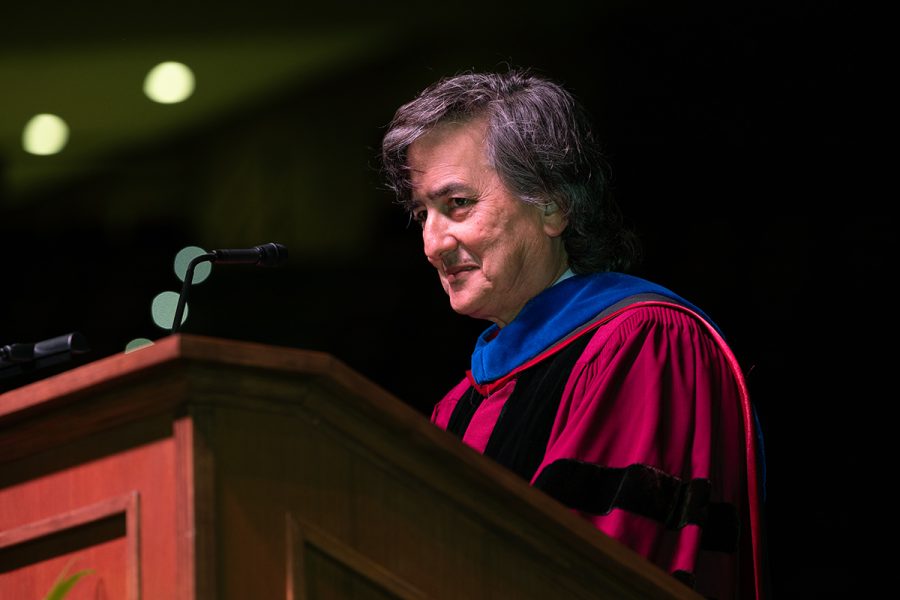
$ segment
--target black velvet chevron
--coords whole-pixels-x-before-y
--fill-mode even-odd
[[[740,528],[736,507],[730,504],[709,502],[711,483],[706,479],[682,480],[653,467],[636,463],[625,468],[612,468],[576,460],[558,460],[544,468],[535,481],[535,485],[570,508],[595,515],[604,515],[617,508],[650,518],[675,531],[689,524],[696,524],[703,527],[701,546],[708,551],[736,552]]]
[[[504,405],[486,446],[484,455],[488,456],[530,481],[543,458],[564,388],[573,367],[589,342],[592,335],[584,335],[554,354],[520,373],[517,377],[514,389]],[[458,402],[448,422],[447,430],[461,439],[464,435],[474,414],[484,399],[474,388],[470,387]]]

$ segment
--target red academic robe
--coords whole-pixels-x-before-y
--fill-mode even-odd
[[[761,549],[754,426],[745,384],[736,360],[716,330],[691,310],[681,305],[653,301],[634,304],[617,312],[580,333],[581,346],[566,377],[545,450],[530,481],[574,509],[603,533],[615,538],[695,588],[700,594],[719,599],[761,597]],[[554,345],[532,361],[489,385],[479,387],[484,396],[467,425],[461,440],[483,454],[503,410],[523,372],[551,359],[576,338],[570,337]],[[585,494],[597,476],[621,476],[631,469],[635,479],[651,480],[650,488],[635,486],[637,498],[618,500],[611,507],[595,509]],[[660,485],[677,485],[693,494],[691,510],[702,518],[664,518],[654,512],[652,494],[642,492]],[[431,421],[446,430],[459,401],[474,386],[470,376],[458,384],[435,407]],[[735,531],[703,539],[704,528],[721,516],[717,523]]]

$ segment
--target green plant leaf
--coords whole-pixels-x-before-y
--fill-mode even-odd
[[[67,577],[61,576],[48,593],[44,600],[61,600],[65,597],[78,580],[87,575],[93,573],[93,570],[89,569],[85,569],[77,572]]]

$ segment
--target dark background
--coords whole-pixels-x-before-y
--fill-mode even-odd
[[[0,343],[36,341],[76,330],[87,336],[93,351],[68,367],[119,352],[131,338],[165,336],[150,320],[150,302],[157,293],[181,288],[171,268],[175,253],[186,245],[225,249],[279,240],[290,248],[291,260],[284,269],[216,268],[209,280],[193,289],[186,332],[328,351],[423,413],[462,376],[476,335],[488,324],[454,315],[422,254],[419,233],[385,191],[377,170],[379,141],[394,110],[427,84],[462,70],[528,67],[563,84],[589,107],[613,171],[615,194],[643,242],[645,259],[635,273],[661,283],[702,307],[723,329],[745,370],[764,430],[768,460],[767,514],[774,591],[779,598],[846,597],[874,582],[873,547],[890,515],[880,508],[889,494],[880,488],[888,456],[875,432],[886,397],[888,360],[879,350],[889,339],[877,294],[887,276],[888,216],[885,195],[875,188],[875,99],[868,76],[877,57],[869,24],[876,22],[837,2],[721,3],[608,2],[589,8],[567,3],[463,4],[430,8],[409,2],[371,7],[348,3],[312,8],[261,2],[250,8],[187,12],[173,23],[160,16],[138,19],[109,3],[93,19],[21,28],[3,43],[25,56],[31,50],[26,33],[55,38],[55,49],[90,41],[99,44],[214,31],[238,39],[244,32],[334,32],[374,22],[383,35],[348,60],[324,66],[206,119],[198,118],[151,140],[123,140],[81,162],[85,169],[23,189],[0,186],[0,238],[6,251],[0,297]],[[7,389],[48,373],[0,382]],[[232,57],[223,52],[219,76],[227,76]],[[7,148],[1,168],[21,158]],[[78,130],[74,126],[70,150],[77,151]],[[198,99],[203,90],[204,72],[198,72]],[[22,23],[36,16],[23,8]]]

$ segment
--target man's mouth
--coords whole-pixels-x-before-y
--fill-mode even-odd
[[[467,273],[475,270],[479,267],[475,265],[455,265],[445,269],[445,276],[448,283],[452,283],[465,277]]]

